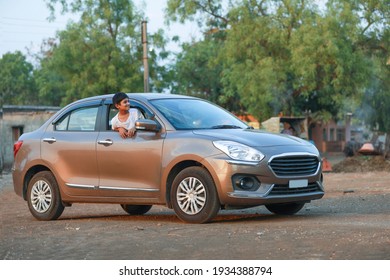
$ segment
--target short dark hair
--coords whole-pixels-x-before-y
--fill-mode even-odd
[[[114,105],[117,104],[119,104],[123,99],[128,98],[127,94],[126,94],[122,92],[119,92],[117,93],[113,96],[112,101]]]

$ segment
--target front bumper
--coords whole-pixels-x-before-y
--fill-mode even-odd
[[[313,169],[314,171],[309,174],[299,175],[292,174],[280,176],[273,171],[269,164],[269,160],[265,159],[257,165],[234,162],[228,159],[220,157],[207,161],[213,166],[212,170],[217,170],[218,172],[214,174],[221,205],[236,207],[245,206],[254,206],[277,203],[288,203],[309,201],[322,198],[325,193],[322,181],[322,173],[320,160],[318,160],[318,168]],[[246,178],[253,181],[256,187],[246,189],[240,188],[239,184],[240,178]],[[306,183],[300,185],[302,181]],[[298,182],[298,186],[293,184]]]
[[[322,198],[325,193],[321,182],[318,181],[307,186],[309,187],[304,187],[297,189],[291,189],[286,185],[271,185],[269,189],[266,193],[254,191],[255,192],[248,191],[244,191],[236,190],[228,193],[228,197],[231,198],[230,203],[234,204],[239,203],[242,205],[260,205],[276,203],[298,202],[301,201],[309,201]]]

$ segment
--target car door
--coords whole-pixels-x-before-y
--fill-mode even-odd
[[[118,196],[135,197],[133,198],[158,198],[161,179],[161,166],[162,148],[165,134],[160,132],[144,131],[137,131],[135,135],[131,138],[122,139],[118,132],[112,130],[108,123],[117,111],[113,110],[111,106],[107,104],[105,108],[107,109],[106,130],[101,131],[98,137],[97,146],[97,160],[100,177],[99,184],[100,195],[113,197]],[[144,117],[148,118],[153,114],[143,105],[133,100],[130,100],[131,106],[140,110]]]
[[[98,194],[97,189],[99,178],[96,157],[96,143],[98,134],[96,122],[98,118],[98,114],[102,107],[98,101],[77,105],[67,110],[52,123],[45,132],[41,140],[41,151],[42,159],[45,160],[55,175],[58,182],[65,193],[70,196],[90,196]]]

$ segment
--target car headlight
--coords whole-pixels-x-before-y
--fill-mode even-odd
[[[235,160],[239,160],[251,162],[259,162],[265,157],[262,153],[257,150],[246,145],[242,144],[232,141],[214,141],[213,143],[215,147],[219,149],[231,158]]]

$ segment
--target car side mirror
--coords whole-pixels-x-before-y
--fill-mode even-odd
[[[154,120],[148,119],[140,119],[135,122],[135,126],[136,130],[147,131],[153,131],[158,132],[160,129],[161,128],[159,123]]]

